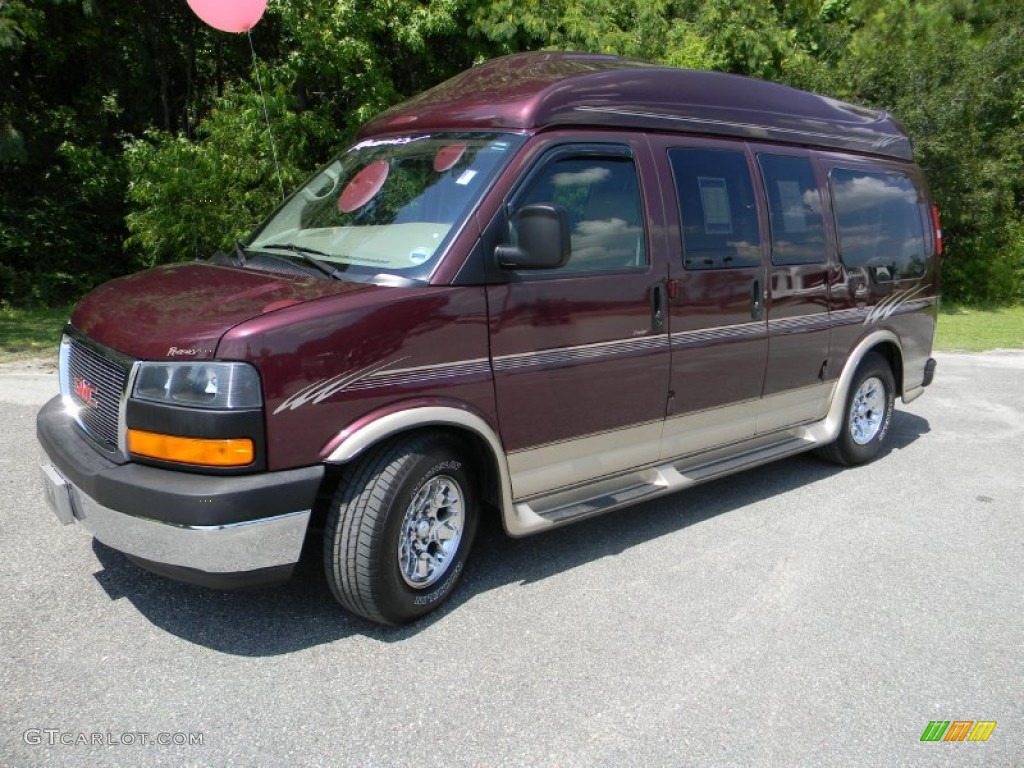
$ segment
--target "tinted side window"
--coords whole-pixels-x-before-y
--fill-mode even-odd
[[[547,275],[569,272],[606,271],[646,265],[646,252],[641,199],[637,174],[633,161],[629,157],[569,156],[551,159],[528,183],[514,201],[511,213],[514,230],[515,212],[528,204],[549,203],[562,207],[567,213],[570,227],[571,255],[567,264],[559,270],[545,271]]]
[[[768,201],[772,246],[772,260],[774,264],[785,265],[820,263],[826,260],[825,240],[820,191],[817,187],[809,158],[766,154],[758,156]]]
[[[924,273],[927,254],[917,192],[910,179],[900,174],[836,168],[830,172],[829,181],[835,213],[841,258],[847,267],[876,267],[876,277],[894,279],[919,276]]]
[[[668,151],[681,213],[684,267],[695,270],[759,266],[761,262],[760,238],[756,202],[745,155],[741,152],[725,150],[673,149]]]

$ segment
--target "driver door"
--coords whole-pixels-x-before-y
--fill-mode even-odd
[[[519,500],[657,461],[669,380],[669,347],[665,300],[666,267],[659,249],[651,249],[652,223],[644,190],[654,183],[654,173],[645,141],[557,143],[544,152],[507,200],[508,220],[514,222],[518,210],[535,203],[555,204],[567,213],[572,251],[566,264],[558,269],[505,271],[502,282],[487,286],[494,379],[501,436],[507,450],[514,497]]]

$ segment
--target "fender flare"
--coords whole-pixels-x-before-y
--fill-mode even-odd
[[[517,508],[512,499],[510,475],[505,451],[499,436],[484,418],[468,407],[455,401],[415,401],[391,405],[367,414],[343,429],[325,445],[322,451],[323,461],[328,464],[343,464],[356,459],[371,447],[392,436],[417,429],[434,426],[451,427],[474,434],[487,446],[497,471],[498,497],[503,525],[509,535],[516,538],[553,525],[530,510]]]
[[[847,399],[854,375],[864,358],[879,345],[883,343],[892,343],[898,350],[901,362],[903,357],[903,350],[898,336],[889,329],[877,329],[862,338],[853,348],[848,356],[834,389],[831,402],[825,418],[800,429],[800,436],[819,445],[826,445],[832,443],[840,436]]]

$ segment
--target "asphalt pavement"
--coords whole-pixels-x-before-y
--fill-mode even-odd
[[[438,612],[412,627],[384,629],[346,615],[331,597],[314,556],[286,586],[258,592],[224,593],[181,585],[143,572],[76,526],[61,527],[45,503],[37,479],[34,412],[56,387],[52,372],[0,369],[0,766],[109,766],[1023,766],[1024,754],[1024,353],[941,355],[934,385],[912,405],[897,404],[890,451],[872,465],[846,470],[800,456],[541,536],[509,541],[492,521],[484,525],[457,596]],[[931,721],[996,721],[988,741],[920,741]]]

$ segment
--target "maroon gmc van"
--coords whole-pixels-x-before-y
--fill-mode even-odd
[[[512,537],[536,533],[809,449],[848,466],[871,460],[884,449],[896,396],[912,401],[932,379],[941,239],[937,216],[906,135],[890,115],[766,82],[600,55],[530,52],[488,62],[378,116],[361,131],[357,143],[315,175],[230,254],[161,267],[107,283],[80,301],[60,345],[60,393],[37,416],[47,499],[63,523],[79,522],[99,540],[157,574],[215,587],[269,584],[288,578],[308,537],[319,537],[331,590],[346,609],[381,623],[406,623],[433,609],[451,593],[467,559],[479,519],[494,510]]]

